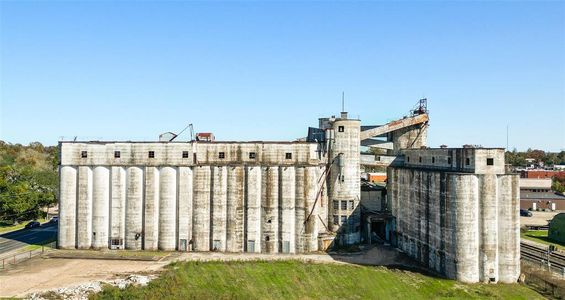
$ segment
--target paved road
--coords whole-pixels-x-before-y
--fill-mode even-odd
[[[44,223],[41,227],[37,228],[29,229],[24,229],[7,233],[0,235],[0,256],[6,253],[28,245],[37,244],[47,240],[56,238],[57,234],[57,224],[50,224]]]

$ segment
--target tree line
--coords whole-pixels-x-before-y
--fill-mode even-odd
[[[34,219],[44,216],[44,208],[57,203],[58,185],[58,171],[59,158],[57,145],[45,147],[41,143],[35,142],[28,145],[12,144],[0,140],[0,222],[16,223],[20,221]]]

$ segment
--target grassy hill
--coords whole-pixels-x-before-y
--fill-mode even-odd
[[[391,270],[384,267],[378,267],[326,264],[316,264],[290,261],[222,262],[183,262],[170,264],[167,270],[158,278],[145,287],[129,287],[123,290],[113,287],[108,287],[92,298],[96,299],[276,299],[449,299],[545,299],[527,287],[516,284],[508,285],[463,284],[450,280],[435,278],[407,271]]]

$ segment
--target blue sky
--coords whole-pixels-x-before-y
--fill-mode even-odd
[[[506,147],[506,126],[510,128],[510,148],[526,149],[530,147],[553,151],[565,149],[565,2],[208,2],[0,1],[0,139],[13,143],[41,142],[53,146],[62,136],[67,138],[117,140],[156,140],[160,132],[177,131],[192,122],[197,132],[213,131],[220,140],[291,140],[305,135],[309,126],[317,126],[317,118],[340,113],[341,93],[345,90],[347,111],[367,124],[380,124],[405,115],[422,95],[429,99],[430,119],[429,146],[460,146],[465,143]]]

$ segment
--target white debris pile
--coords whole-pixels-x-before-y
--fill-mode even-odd
[[[123,279],[117,279],[111,282],[107,282],[110,284],[116,286],[121,289],[123,289],[130,285],[143,286],[147,285],[153,278],[149,276],[139,275],[129,275],[127,278]]]
[[[33,293],[28,295],[27,299],[36,300],[43,300],[55,298],[61,299],[84,300],[88,299],[88,296],[93,293],[97,293],[101,291],[104,284],[108,284],[123,289],[130,285],[137,286],[146,286],[155,276],[135,275],[130,275],[125,278],[117,279],[110,281],[101,281],[91,282],[73,286],[55,289],[39,293]]]

